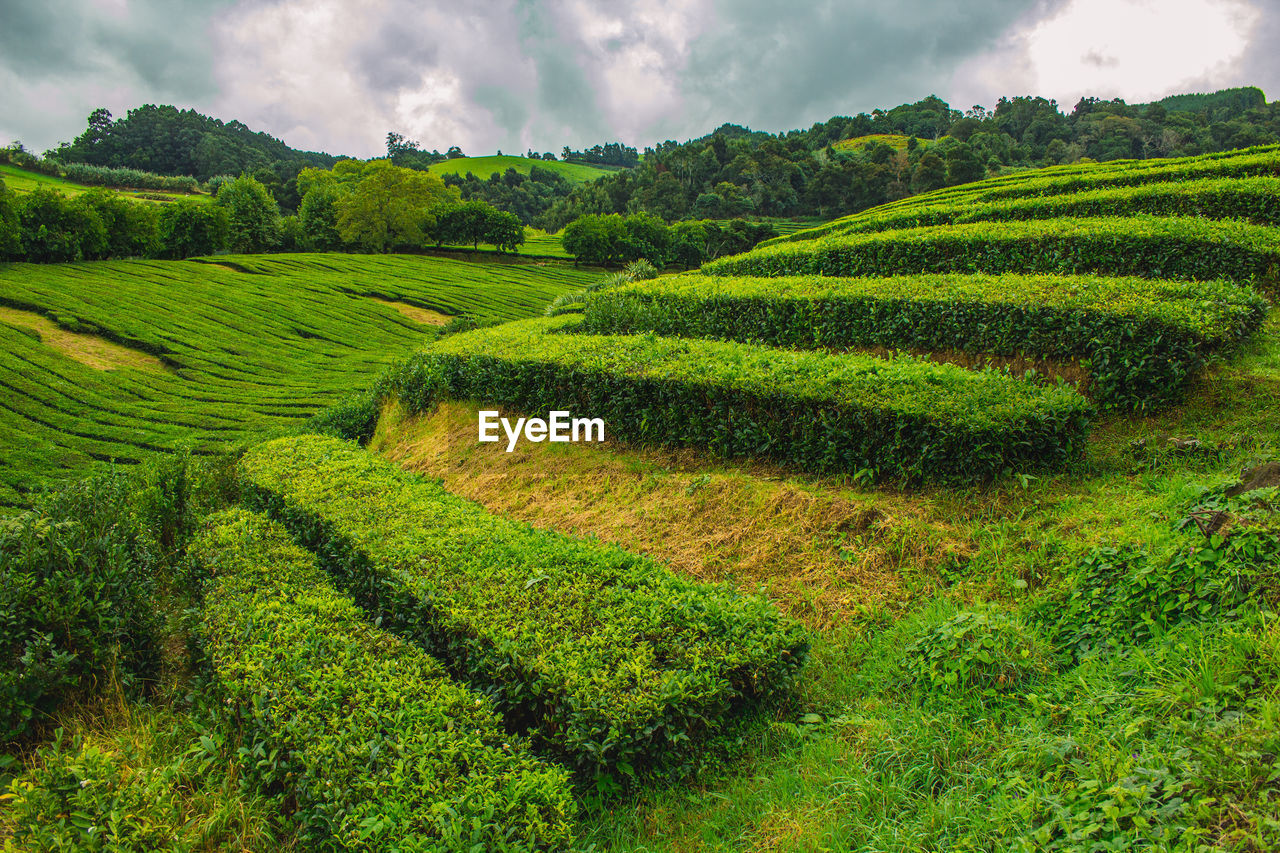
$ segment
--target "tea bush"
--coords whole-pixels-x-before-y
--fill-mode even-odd
[[[806,634],[763,599],[743,596],[728,587],[691,583],[645,558],[614,548],[536,529],[497,517],[348,443],[318,436],[274,440],[247,453],[241,464],[249,501],[280,519],[338,581],[387,628],[410,637],[475,688],[492,697],[511,727],[529,730],[537,749],[560,759],[606,791],[629,777],[659,772],[683,773],[694,763],[697,749],[723,730],[731,715],[783,696],[797,678],[809,648]]]
[[[985,482],[1015,471],[1060,466],[1080,455],[1092,406],[1071,387],[1038,387],[995,371],[976,372],[915,359],[786,351],[742,344],[646,336],[599,336],[573,333],[578,327],[574,318],[525,321],[439,340],[405,366],[406,375],[443,376],[430,389],[457,399],[472,398],[536,413],[560,408],[605,419],[609,435],[641,443],[704,447],[721,456],[765,456],[810,470],[854,473],[865,470],[905,481]],[[431,400],[408,396],[410,409],[429,407]]]
[[[589,294],[582,329],[593,334],[632,334],[644,332],[802,348],[889,347],[930,351],[956,349],[968,352],[1084,360],[1090,374],[1092,396],[1111,405],[1140,408],[1178,400],[1187,383],[1211,354],[1232,349],[1261,326],[1269,305],[1260,295],[1227,283],[1154,282],[1134,278],[967,275],[904,276],[889,278],[674,276]]]
[[[210,661],[216,686],[234,713],[245,741],[242,748],[260,785],[289,796],[304,850],[503,851],[562,850],[571,842],[575,808],[566,773],[531,756],[522,740],[506,733],[488,701],[450,680],[438,662],[415,648],[371,626],[353,601],[332,589],[312,556],[294,545],[283,527],[263,517],[236,510],[215,517],[193,546],[191,559],[197,573],[208,577],[204,608],[197,630]]]

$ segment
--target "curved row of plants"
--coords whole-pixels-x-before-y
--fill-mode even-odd
[[[1109,405],[1140,409],[1179,400],[1188,382],[1213,357],[1230,352],[1262,325],[1269,304],[1251,290],[1225,282],[1171,282],[1119,277],[950,275],[881,278],[677,276],[635,282],[586,294],[582,330],[598,335],[646,333],[806,349],[883,348],[923,351],[952,350],[1001,356],[1081,360],[1088,373],[1091,397]]]
[[[411,638],[471,686],[492,698],[509,728],[528,731],[536,749],[559,759],[605,793],[635,777],[689,770],[708,740],[723,732],[735,713],[781,698],[798,677],[810,644],[804,631],[763,599],[742,596],[727,586],[690,583],[648,559],[611,547],[536,529],[498,517],[347,442],[313,435],[272,441],[247,452],[240,466],[248,504],[267,511],[318,555],[319,563],[385,628]]]
[[[422,411],[441,396],[478,400],[531,412],[563,409],[605,419],[610,436],[640,443],[703,447],[720,456],[764,456],[812,471],[872,475],[912,482],[987,482],[1010,472],[1059,467],[1080,455],[1093,406],[1071,387],[1041,387],[993,370],[975,371],[905,356],[891,359],[865,355],[789,351],[740,343],[658,337],[584,334],[575,316],[518,322],[442,338],[410,361],[390,383],[411,411]]]

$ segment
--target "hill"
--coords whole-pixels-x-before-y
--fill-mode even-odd
[[[428,171],[438,175],[455,175],[462,176],[469,172],[482,179],[486,179],[495,174],[501,175],[508,169],[513,169],[520,174],[528,176],[533,168],[547,170],[562,176],[571,183],[585,183],[615,171],[603,167],[559,161],[533,160],[523,157],[508,155],[490,155],[490,156],[454,158],[433,164]]]
[[[19,438],[0,451],[0,506],[20,506],[44,481],[83,474],[98,461],[139,462],[151,452],[187,445],[206,453],[295,426],[364,381],[397,353],[409,349],[437,324],[464,313],[486,321],[537,314],[550,298],[591,276],[564,266],[502,265],[413,256],[290,255],[286,256],[220,256],[213,262],[121,261],[58,265],[10,264],[0,270],[0,383],[5,403],[0,416],[8,434]]]
[[[69,196],[75,196],[98,187],[92,185],[80,183],[62,177],[24,169],[10,164],[0,163],[0,178],[8,189],[18,193],[28,193],[39,188],[48,188]],[[112,193],[144,202],[161,202],[182,199],[194,199],[207,202],[213,198],[205,193],[181,193],[150,189],[135,189],[111,188]]]

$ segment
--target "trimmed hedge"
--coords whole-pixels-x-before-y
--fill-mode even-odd
[[[333,589],[310,555],[293,544],[282,525],[239,509],[215,516],[192,548],[193,565],[209,578],[198,633],[211,660],[216,687],[235,712],[257,780],[294,798],[301,845],[308,850],[522,851],[563,849],[571,840],[575,808],[566,773],[534,758],[522,742],[509,736],[487,702],[449,679],[438,662],[412,646],[370,626],[353,602]]]
[[[1215,179],[1109,188],[1061,195],[1023,197],[995,202],[982,202],[980,195],[962,202],[941,200],[937,203],[878,209],[769,241],[766,245],[812,240],[833,234],[868,233],[920,227],[988,221],[1020,221],[1089,216],[1125,217],[1144,214],[1162,216],[1197,216],[1213,219],[1240,219],[1263,225],[1280,225],[1280,178],[1261,177],[1235,180]]]
[[[249,501],[280,519],[366,609],[379,613],[383,626],[412,638],[475,688],[492,697],[511,728],[529,731],[536,748],[565,762],[607,794],[628,777],[661,772],[683,773],[696,763],[698,747],[722,731],[733,713],[781,697],[796,681],[809,650],[806,634],[762,598],[743,596],[728,587],[687,582],[650,560],[610,546],[579,540],[500,518],[345,441],[315,436],[278,439],[250,451],[240,463]]]
[[[866,472],[903,481],[986,482],[1010,472],[1058,466],[1082,454],[1091,405],[1071,387],[1038,387],[997,371],[974,371],[913,358],[786,351],[744,344],[646,336],[603,336],[552,333],[579,330],[576,317],[518,322],[437,341],[390,381],[411,410],[427,407],[436,394],[478,399],[535,413],[561,409],[605,419],[608,435],[639,443],[704,447],[721,456],[764,456],[809,470],[842,473]]]
[[[1121,218],[1100,217],[1001,223],[984,222],[867,234],[838,235],[807,242],[775,245],[709,263],[701,269],[711,275],[775,276],[790,275],[867,276],[940,272],[1033,273],[1130,275],[1152,278],[1212,280],[1225,277],[1239,282],[1272,281],[1280,276],[1280,229],[1232,221],[1147,217]]]
[[[1000,355],[1083,360],[1090,374],[1093,397],[1111,404],[1136,408],[1176,401],[1210,354],[1230,349],[1259,328],[1266,316],[1267,302],[1250,290],[1222,282],[1155,282],[1136,278],[955,275],[868,278],[796,277],[762,278],[688,275],[662,278],[589,294],[582,329],[595,334],[634,334],[642,332],[800,348],[886,347],[925,350],[951,349]]]

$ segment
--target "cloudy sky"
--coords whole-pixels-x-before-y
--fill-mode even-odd
[[[37,152],[82,133],[89,111],[104,105],[118,117],[141,103],[169,103],[244,122],[298,147],[368,157],[382,152],[387,131],[396,129],[430,149],[459,145],[468,153],[541,151],[618,140],[641,147],[658,141],[696,137],[727,121],[774,132],[938,94],[957,108],[992,104],[1002,95],[1040,94],[1070,106],[1084,94],[1139,102],[1172,93],[1253,84],[1280,98],[1280,0],[788,0],[452,0],[0,0],[0,143],[20,140]]]

